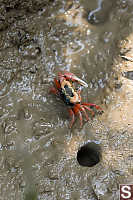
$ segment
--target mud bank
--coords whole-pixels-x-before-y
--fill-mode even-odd
[[[119,0],[107,5],[107,1],[73,1],[61,1],[57,0],[53,1],[19,1],[1,1],[0,13],[0,159],[0,200],[21,200],[19,199],[58,200],[66,199],[75,200],[108,200],[118,200],[119,190],[119,184],[128,183],[132,182],[133,170],[133,149],[132,132],[133,128],[132,121],[133,114],[132,109],[133,102],[132,81],[132,62],[122,56],[132,57],[133,31],[133,3],[131,0],[123,1]],[[69,129],[69,116],[67,112],[67,108],[60,100],[53,95],[49,94],[49,90],[53,83],[54,78],[58,71],[69,70],[88,83],[89,87],[84,89],[81,94],[83,101],[95,103],[101,106],[105,112],[101,115],[97,115],[87,123],[84,118],[84,124],[82,129],[79,128],[79,121],[77,119],[72,129]],[[93,157],[88,156],[89,152]],[[82,147],[82,152],[78,153],[81,149]]]

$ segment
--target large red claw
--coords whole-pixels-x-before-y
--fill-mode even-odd
[[[62,74],[60,71],[58,74],[59,78],[61,81],[65,78],[67,80],[72,80],[73,82],[77,82],[81,85],[85,87],[88,87],[88,84],[82,80],[72,73],[66,71]]]

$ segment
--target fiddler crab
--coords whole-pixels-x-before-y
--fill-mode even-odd
[[[68,107],[68,111],[71,118],[70,127],[71,129],[73,125],[75,120],[75,116],[78,115],[79,115],[80,123],[80,128],[82,127],[83,123],[82,113],[84,113],[85,117],[88,122],[89,118],[86,111],[87,110],[91,112],[91,113],[93,117],[95,113],[94,112],[92,109],[94,107],[97,109],[102,111],[101,107],[95,104],[89,103],[85,103],[81,102],[81,97],[80,92],[81,94],[81,87],[87,87],[88,87],[88,84],[82,80],[72,73],[66,71],[64,72],[59,72],[58,75],[58,79],[55,78],[54,81],[54,88],[53,86],[50,90],[50,92],[60,97]],[[76,82],[81,86],[80,88],[75,88],[74,82]]]

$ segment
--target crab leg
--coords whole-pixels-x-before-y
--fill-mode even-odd
[[[55,77],[54,82],[54,83],[57,89],[60,89],[61,87],[59,82]]]
[[[72,128],[73,122],[74,124],[75,118],[74,113],[72,109],[69,109],[68,111],[70,116],[72,117],[70,124],[70,128]]]
[[[83,125],[82,120],[83,122],[82,118],[82,115],[80,111],[78,111],[80,122],[80,129]]]
[[[82,110],[85,115],[85,116],[88,122],[89,118],[84,108],[84,106],[83,108],[81,105],[80,110]]]
[[[52,93],[56,95],[60,95],[59,94],[60,85],[57,79],[55,77],[54,82],[54,87],[51,88],[49,92],[50,93]]]
[[[97,108],[95,109],[99,109],[101,110],[103,109],[99,106],[95,104],[89,103],[82,103],[82,105],[88,106],[92,107],[90,106]]]
[[[92,116],[96,115],[95,114],[89,107],[83,105],[84,108],[91,112]]]
[[[55,87],[51,87],[53,88],[50,88],[49,93],[54,93],[52,94],[58,95],[59,92],[58,91]]]
[[[76,104],[74,108],[73,109],[73,110],[76,116],[78,114],[79,115],[80,123],[80,127],[82,127],[82,121],[83,121],[81,112],[80,111],[80,104]]]

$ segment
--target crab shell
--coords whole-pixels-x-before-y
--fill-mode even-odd
[[[80,92],[75,90],[73,87],[73,86],[69,81],[63,80],[61,84],[61,93],[63,101],[68,105],[72,105],[71,106],[77,103],[80,103],[81,101],[81,99]]]

